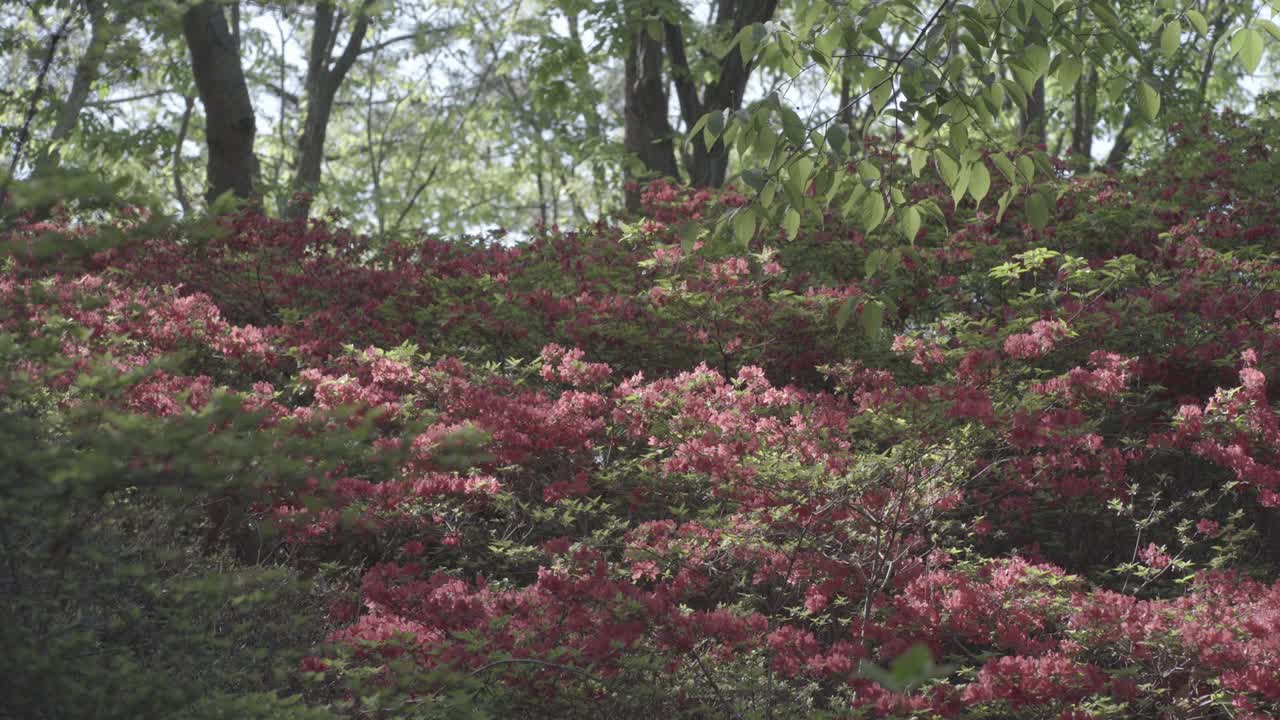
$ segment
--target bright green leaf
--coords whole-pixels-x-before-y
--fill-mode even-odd
[[[913,243],[918,234],[921,227],[921,213],[914,207],[906,207],[901,210],[901,218],[899,222],[900,228],[908,241]]]
[[[1034,181],[1036,173],[1034,161],[1025,154],[1017,158],[1016,165],[1018,172],[1024,183],[1029,184]]]
[[[740,208],[733,220],[733,228],[734,238],[738,245],[743,248],[747,247],[754,236],[756,227],[756,219],[753,211],[749,208]]]
[[[968,192],[975,202],[975,204],[980,205],[990,189],[991,179],[989,171],[980,160],[972,166],[971,174],[968,185]]]
[[[801,219],[800,213],[794,208],[789,208],[786,213],[783,222],[785,232],[788,240],[794,240],[797,235]]]
[[[1075,87],[1077,81],[1082,73],[1083,68],[1083,64],[1078,58],[1067,56],[1063,56],[1059,63],[1056,74],[1058,80],[1064,88],[1069,90]]]
[[[911,171],[914,176],[919,177],[922,170],[927,162],[928,154],[924,149],[918,148],[912,148],[909,152]]]
[[[870,192],[863,202],[862,209],[862,217],[865,230],[868,234],[881,224],[886,214],[886,209],[883,197],[877,192]]]
[[[1251,28],[1243,28],[1232,37],[1231,48],[1240,60],[1241,64],[1248,73],[1252,74],[1257,68],[1260,63],[1264,47],[1264,41],[1262,35],[1257,31]]]
[[[959,164],[945,152],[941,150],[934,150],[934,156],[935,162],[941,178],[945,184],[949,187],[953,186],[959,174]]]
[[[996,153],[991,156],[993,164],[997,167],[1010,183],[1017,183],[1016,170],[1012,161],[1003,153]]]
[[[1208,35],[1208,25],[1204,16],[1199,12],[1193,9],[1189,9],[1184,14],[1186,18],[1198,34],[1204,37]]]
[[[1139,108],[1142,113],[1149,121],[1155,119],[1160,109],[1160,96],[1158,92],[1144,81],[1140,81],[1138,85],[1138,100]]]
[[[1161,35],[1160,44],[1161,52],[1167,57],[1174,56],[1180,45],[1182,28],[1179,22],[1175,19],[1164,26]]]
[[[1277,26],[1274,22],[1264,19],[1255,19],[1254,23],[1268,33],[1275,40],[1280,42],[1280,26]]]

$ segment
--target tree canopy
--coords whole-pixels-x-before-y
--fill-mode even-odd
[[[110,0],[36,0],[9,9],[0,28],[0,54],[10,80],[0,100],[0,125],[7,148],[6,185],[70,171],[147,196],[153,206],[186,211],[225,193],[256,198],[266,212],[294,216],[343,207],[359,227],[384,233],[423,229],[453,231],[577,222],[623,207],[639,209],[639,190],[624,191],[627,183],[665,176],[703,188],[731,183],[750,191],[752,201],[728,225],[794,224],[796,214],[832,210],[872,227],[888,220],[904,231],[937,219],[938,208],[906,201],[909,178],[885,179],[861,139],[887,139],[909,152],[915,176],[927,162],[945,174],[957,202],[966,197],[1000,208],[1033,189],[1049,201],[1050,157],[1069,157],[1076,171],[1121,166],[1160,146],[1165,122],[1212,108],[1254,102],[1268,87],[1267,47],[1280,37],[1268,6],[1253,2],[1130,3],[1026,1],[934,2],[582,2],[365,0],[357,2],[114,2]],[[979,157],[989,156],[1014,186],[993,197]],[[861,168],[858,182],[838,170],[845,162]],[[1030,166],[1014,167],[1014,154],[1028,148]]]

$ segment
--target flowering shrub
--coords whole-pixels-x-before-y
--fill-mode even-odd
[[[182,475],[219,501],[205,527],[245,551],[269,538],[275,561],[323,579],[327,640],[296,665],[312,704],[364,716],[770,716],[1101,718],[1268,718],[1280,713],[1280,431],[1275,376],[1280,364],[1280,260],[1273,136],[1230,117],[1179,130],[1164,164],[1134,178],[1066,178],[1050,227],[1036,232],[1013,206],[1004,216],[953,206],[942,184],[922,183],[917,192],[949,210],[911,245],[849,229],[833,218],[809,218],[794,241],[764,230],[742,248],[713,231],[716,218],[748,201],[741,194],[652,185],[644,195],[649,217],[634,225],[547,231],[526,245],[375,241],[330,227],[245,214],[222,219],[216,232],[135,227],[131,243],[78,255],[13,253],[0,285],[5,417],[38,411],[59,420],[38,431],[49,453],[72,453],[79,432],[110,430],[127,441],[98,449],[111,494]],[[7,239],[21,249],[71,231],[53,225],[16,228]],[[173,440],[160,448],[117,429],[123,423]]]

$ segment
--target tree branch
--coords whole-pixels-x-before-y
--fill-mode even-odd
[[[176,198],[185,216],[190,214],[191,207],[181,175],[182,167],[182,147],[185,142],[194,107],[195,97],[187,94],[184,98],[185,108],[181,120],[172,155],[172,171]]]
[[[74,11],[68,13],[49,39],[48,49],[39,71],[35,87],[16,140],[7,173],[0,180],[0,208],[2,208],[7,200],[9,183],[16,172],[23,152],[30,136],[31,124],[38,110],[40,101],[45,91],[47,77],[59,45],[64,38],[74,15]]]
[[[682,28],[676,24],[664,21],[664,34],[667,51],[672,70],[671,74],[676,90],[682,117],[686,124],[686,128],[692,128],[703,113],[703,108],[695,85],[692,80],[685,48],[685,40]]]

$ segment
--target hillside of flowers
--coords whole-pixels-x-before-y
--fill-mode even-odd
[[[1017,199],[1001,218],[927,179],[913,187],[942,211],[909,244],[890,228],[867,235],[834,217],[806,216],[795,239],[766,224],[744,248],[714,231],[717,218],[752,199],[749,192],[648,185],[643,216],[539,231],[529,240],[371,239],[344,231],[342,219],[283,221],[245,210],[205,227],[160,222],[139,208],[85,222],[43,218],[8,232],[0,288],[0,431],[5,600],[0,676],[28,717],[686,718],[1253,719],[1280,717],[1280,178],[1275,129],[1230,115],[1176,128],[1164,157],[1131,176],[1061,174],[1062,191],[1045,230],[1034,230]],[[906,172],[904,163],[884,150],[884,172]]]

